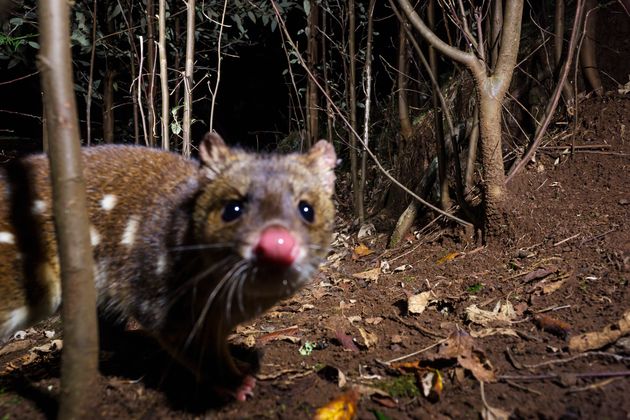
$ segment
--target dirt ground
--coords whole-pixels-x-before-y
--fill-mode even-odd
[[[380,225],[359,240],[344,214],[339,215],[339,231],[329,261],[308,288],[253,323],[238,328],[231,341],[248,356],[258,353],[260,366],[254,396],[242,403],[217,399],[212,389],[200,386],[164,354],[157,343],[139,331],[129,330],[102,341],[100,385],[84,392],[99,394],[93,418],[309,418],[336,398],[355,411],[360,419],[447,418],[589,418],[630,419],[630,176],[630,94],[617,94],[616,82],[627,83],[629,41],[627,20],[619,13],[623,23],[604,25],[601,34],[610,41],[597,59],[610,64],[604,81],[608,94],[601,98],[586,98],[579,102],[577,124],[557,125],[538,153],[536,162],[509,184],[509,225],[504,236],[490,240],[487,247],[461,233],[437,224],[408,237],[398,249],[386,250],[386,229]],[[53,319],[0,347],[0,420],[54,418],[59,394],[60,335],[59,320]],[[609,37],[608,28],[627,32]]]
[[[356,405],[358,418],[477,418],[486,410],[519,418],[630,418],[630,224],[630,95],[609,94],[605,97],[585,99],[580,105],[579,126],[562,131],[543,146],[536,162],[510,185],[511,232],[485,246],[438,226],[409,237],[399,249],[385,250],[386,236],[377,230],[359,241],[356,234],[339,233],[330,260],[310,287],[251,324],[239,328],[232,340],[241,347],[251,346],[261,355],[255,395],[244,403],[216,401],[211,390],[202,388],[176,367],[151,339],[136,331],[127,331],[121,340],[104,344],[101,356],[102,380],[98,392],[100,402],[94,417],[123,418],[247,418],[308,418],[335,398]],[[0,419],[53,417],[59,390],[60,352],[49,345],[60,336],[54,319],[0,349]],[[587,332],[600,332],[584,340],[578,337]],[[564,145],[576,145],[573,157]]]

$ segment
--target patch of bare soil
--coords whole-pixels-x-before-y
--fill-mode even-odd
[[[630,192],[630,97],[613,95],[581,103],[579,125],[563,131],[541,149],[537,161],[510,186],[513,233],[482,248],[439,230],[409,238],[400,249],[385,250],[386,236],[377,232],[360,239],[340,234],[330,261],[309,288],[251,324],[237,329],[233,342],[241,347],[251,346],[262,354],[255,396],[244,403],[224,402],[212,397],[214,391],[196,385],[191,376],[177,368],[152,340],[137,331],[125,331],[122,340],[107,342],[101,354],[102,380],[98,391],[101,400],[94,417],[125,418],[195,418],[201,415],[224,418],[262,417],[308,418],[335,398],[343,397],[350,408],[355,402],[358,418],[471,418],[488,411],[517,418],[628,418],[630,414]],[[57,407],[59,351],[45,346],[53,340],[42,332],[56,327],[54,323],[45,325],[21,340],[14,340],[0,350],[0,419],[53,417]]]

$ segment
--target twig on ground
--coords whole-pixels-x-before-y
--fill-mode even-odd
[[[630,370],[625,370],[621,371],[590,372],[582,373],[545,374],[537,375],[501,375],[496,378],[503,381],[511,380],[532,381],[554,379],[558,379],[565,375],[570,375],[580,379],[599,378],[626,377],[630,375]]]
[[[578,233],[572,236],[562,240],[558,242],[553,244],[554,247],[558,246],[569,241],[578,237],[582,234],[580,233]]]
[[[603,149],[601,148],[607,149],[611,148],[611,145],[607,144],[597,144],[595,145],[578,145],[574,146],[575,151],[576,150],[582,150],[599,149]],[[563,150],[570,149],[572,145],[564,145],[562,146],[542,146],[538,148],[541,150]]]
[[[518,389],[538,395],[542,395],[542,393],[536,390],[518,384],[511,381],[506,381],[508,380],[504,381],[509,385]]]
[[[586,243],[590,242],[590,241],[598,239],[607,235],[613,232],[617,229],[613,228],[606,231],[604,232],[593,236],[589,238],[586,238],[581,241],[580,245],[584,245]]]
[[[417,355],[425,352],[442,344],[447,341],[447,339],[443,339],[431,345],[417,351],[399,357],[388,361],[381,361],[377,359],[377,362],[388,367],[393,363],[413,357]]]

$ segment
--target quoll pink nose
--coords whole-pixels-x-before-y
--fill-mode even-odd
[[[258,243],[254,249],[254,253],[260,260],[271,264],[275,264],[283,266],[290,266],[296,259],[298,252],[298,247],[294,236],[285,228],[277,226],[273,226],[265,229],[261,234]]]

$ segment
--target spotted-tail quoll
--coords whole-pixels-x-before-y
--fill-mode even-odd
[[[235,390],[236,399],[244,399],[254,385],[233,362],[225,339],[236,325],[257,316],[282,299],[290,296],[308,282],[327,253],[333,228],[334,210],[332,199],[336,158],[333,146],[321,140],[305,154],[255,154],[227,146],[217,134],[209,133],[200,144],[199,161],[186,159],[176,154],[143,147],[113,145],[84,148],[82,154],[87,192],[91,243],[95,260],[94,275],[100,313],[122,321],[132,319],[153,336],[182,364],[202,377],[210,375],[220,378],[224,386]],[[61,304],[60,272],[53,221],[48,159],[43,155],[34,155],[13,161],[0,168],[0,338],[53,314]]]

